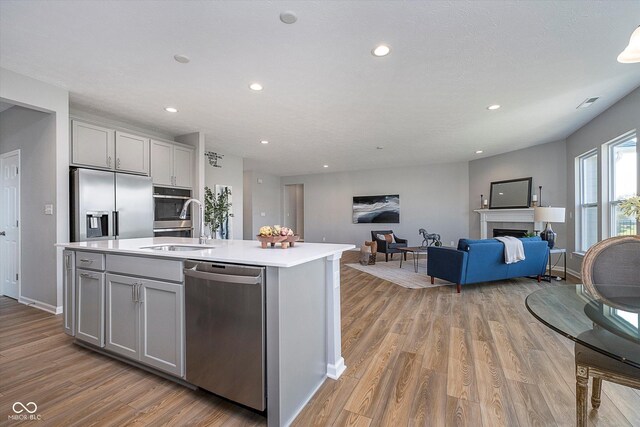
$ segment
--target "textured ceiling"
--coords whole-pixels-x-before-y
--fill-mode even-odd
[[[615,60],[640,22],[640,1],[415,1],[411,2],[389,1],[208,1],[0,1],[0,66],[69,89],[72,106],[175,135],[203,130],[209,146],[246,158],[245,168],[286,175],[471,160],[481,148],[486,156],[564,138],[640,85],[640,64],[620,64]],[[374,58],[369,51],[379,43],[388,43],[393,51],[385,58]],[[283,10],[294,10],[300,19],[293,25],[282,24],[278,17]],[[593,95],[602,97],[591,108],[576,110],[577,105]],[[193,61],[185,65],[173,61],[173,54],[187,54]],[[249,82],[260,81],[265,88],[261,93],[248,90]],[[171,104],[181,111],[173,116],[162,109]],[[485,107],[498,102],[503,108],[490,113]]]

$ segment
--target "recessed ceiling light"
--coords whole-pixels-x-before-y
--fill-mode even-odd
[[[478,154],[482,154],[483,152],[483,150],[478,150],[474,153]]]
[[[288,24],[292,24],[296,22],[297,21],[297,17],[295,13],[291,11],[285,11],[280,14],[280,19],[283,23]]]
[[[165,111],[172,113],[177,113],[178,111],[178,109],[174,107],[165,107]]]
[[[175,61],[179,62],[180,63],[185,64],[190,62],[190,58],[185,55],[179,54],[175,54],[174,57]]]
[[[372,54],[377,57],[382,57],[388,55],[390,52],[390,47],[386,45],[379,45],[372,50]]]
[[[263,86],[259,83],[251,83],[249,86],[250,89],[254,91],[259,91],[263,90]]]
[[[262,139],[261,144],[265,144],[265,145],[269,143],[269,141],[267,140],[263,140]]]
[[[488,110],[496,110],[500,108],[501,108],[501,106],[497,104],[494,104],[487,107]]]
[[[326,164],[322,166],[325,168],[328,168],[330,166]]]

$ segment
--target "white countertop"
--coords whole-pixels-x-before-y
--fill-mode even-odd
[[[174,244],[181,245],[198,244],[198,238],[154,237],[156,238],[146,238],[115,240],[107,240],[57,244],[56,246],[72,249],[112,253],[151,256],[164,258],[191,259],[277,267],[291,267],[339,253],[356,247],[352,244],[333,244],[296,242],[294,246],[283,250],[280,245],[262,249],[259,241],[238,240],[208,240],[207,244],[216,248],[191,251],[160,251],[140,248],[149,246]]]

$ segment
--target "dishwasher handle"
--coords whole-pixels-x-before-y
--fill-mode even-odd
[[[216,273],[196,271],[192,269],[184,269],[184,274],[188,276],[206,280],[213,280],[221,282],[229,283],[246,284],[258,284],[262,283],[262,276],[249,276],[233,275]]]

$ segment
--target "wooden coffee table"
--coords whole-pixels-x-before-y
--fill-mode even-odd
[[[427,254],[427,247],[405,247],[397,249],[403,252],[402,253],[400,259],[400,268],[402,268],[402,262],[407,253],[412,253],[412,256],[414,264],[414,271],[418,274],[418,263],[420,254]]]

